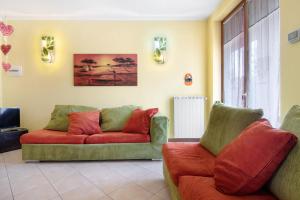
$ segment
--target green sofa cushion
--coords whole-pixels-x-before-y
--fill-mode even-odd
[[[74,105],[55,105],[54,111],[52,112],[50,121],[49,121],[47,126],[43,129],[62,131],[68,131],[69,122],[68,118],[68,114],[72,112],[78,112],[93,111],[97,111],[98,109],[96,108],[84,106]]]
[[[207,128],[203,136],[200,141],[201,145],[202,145],[208,150],[215,155],[218,155],[222,149],[241,133],[241,131],[252,123],[260,119],[263,115],[263,111],[260,109],[248,109],[228,107],[220,103],[215,103],[212,108],[210,115],[210,117]]]
[[[129,105],[127,106],[125,106],[113,108],[105,108],[101,110],[101,121],[102,119],[101,127],[102,131],[122,131],[126,123],[129,119],[133,111],[138,108],[137,106]]]
[[[300,200],[300,146],[298,142],[288,156],[279,169],[275,174],[271,180],[269,190],[278,197],[278,199],[285,200]],[[300,135],[300,106],[294,105],[287,114],[282,124],[281,129],[294,133],[299,139]]]

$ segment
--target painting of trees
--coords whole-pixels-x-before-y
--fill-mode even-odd
[[[117,57],[112,60],[116,62],[117,63],[119,63],[118,67],[119,66],[128,66],[126,67],[134,66],[136,65],[135,60],[134,60],[131,58],[130,58]]]
[[[92,71],[92,64],[97,64],[97,62],[96,61],[92,59],[86,59],[88,58],[81,60],[81,63],[83,63],[87,65],[85,67],[84,65],[82,71]]]
[[[137,86],[137,54],[74,54],[74,85],[77,86]]]

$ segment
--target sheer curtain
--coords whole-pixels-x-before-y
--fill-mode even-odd
[[[263,108],[266,119],[269,119],[273,126],[279,126],[280,89],[280,32],[279,27],[280,23],[279,12],[279,0],[248,0],[249,16],[249,62],[247,100],[247,106],[251,108]]]
[[[244,12],[243,7],[232,16],[228,20],[223,23],[223,33],[224,49],[223,53],[224,53],[223,59],[224,64],[223,69],[223,100],[225,104],[238,107],[243,107],[244,105],[243,99],[244,89],[244,77],[245,75],[244,66]]]

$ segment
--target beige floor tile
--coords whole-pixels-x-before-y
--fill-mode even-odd
[[[144,200],[148,199],[155,194],[149,192],[145,190],[141,187],[137,185],[133,184],[128,184],[130,185],[123,186],[110,194],[109,195],[112,199],[117,200]]]
[[[35,200],[33,199],[40,200],[51,200],[55,198],[59,198],[59,196],[58,194],[49,183],[46,183],[33,188],[17,195],[16,194],[14,200]]]
[[[4,163],[0,163],[0,178],[6,177],[7,175],[5,167],[5,164]]]
[[[85,174],[86,177],[105,193],[108,194],[114,191],[124,185],[128,185],[128,184],[132,183],[132,181],[120,175],[119,174],[109,170],[106,170],[104,171],[92,174],[87,175]]]
[[[105,162],[101,162],[100,164],[102,167],[106,167],[108,169],[113,170],[113,171],[122,173],[122,172],[130,170],[134,167],[135,167],[134,164],[131,163],[131,161],[103,161]]]
[[[169,200],[167,199],[163,199],[157,195],[152,196],[149,200]]]
[[[76,172],[74,168],[71,167],[66,164],[60,163],[41,163],[38,167],[51,183],[54,183],[59,181],[75,173]]]
[[[4,153],[0,153],[0,163],[4,163]]]
[[[92,184],[85,178],[77,172],[75,172],[64,178],[59,180],[59,181],[53,183],[54,186],[59,193],[62,194],[75,189],[78,188],[88,186],[92,186]]]
[[[58,195],[58,197],[56,197],[50,200],[62,200],[62,197],[61,199]]]
[[[138,167],[134,165],[129,165],[123,166],[120,164],[118,168],[115,171],[122,176],[133,181],[138,181],[144,178],[146,175],[151,173],[152,172],[144,168]]]
[[[64,200],[101,200],[106,196],[104,193],[94,186],[84,186],[86,187],[81,187],[74,189],[62,194],[61,195],[63,199]]]
[[[27,191],[35,188],[41,185],[48,183],[48,182],[44,176],[40,174],[39,174],[28,177],[19,179],[9,180],[11,181],[11,185],[13,193],[14,196],[18,195]]]
[[[140,185],[142,187],[146,190],[150,192],[155,193],[159,192],[161,190],[166,187],[166,185],[163,178],[160,174],[152,172],[148,174],[147,174],[136,181],[136,184]]]
[[[80,171],[95,171],[100,170],[106,167],[102,165],[100,161],[85,161],[83,162],[73,162],[69,164],[69,166],[74,168],[75,170]]]
[[[27,163],[29,164],[27,164],[22,163],[18,164],[6,164],[6,167],[8,175],[11,181],[14,182],[24,179],[34,176],[42,176],[42,174],[40,170],[36,167],[36,164]]]
[[[99,164],[92,163],[91,167],[90,165],[89,167],[88,163],[83,164],[85,165],[78,165],[73,167],[80,173],[86,177],[90,178],[97,177],[103,177],[108,176],[112,174],[116,174],[117,173],[110,169],[109,169],[106,167],[102,166]]]
[[[163,166],[162,161],[153,161],[149,160],[151,161],[137,161],[133,163],[138,166],[146,169],[150,171],[155,173],[159,173],[162,174],[162,170]]]
[[[0,155],[0,200],[8,200],[12,199],[11,189],[16,200],[21,199],[36,199],[40,200],[47,199],[52,200],[81,199],[94,200],[141,200],[145,199],[160,200],[171,200],[163,180],[162,169],[162,161],[112,161],[76,162],[32,162],[26,163],[21,160],[21,150],[16,151],[8,152]]]
[[[22,155],[21,150],[14,150],[16,151],[12,151],[3,153],[3,155],[5,163],[15,164],[20,163],[25,163],[22,159]]]
[[[0,200],[8,200],[13,199],[12,196],[11,190],[8,178],[6,177],[2,177],[4,178],[0,178]]]
[[[100,199],[102,200],[114,200],[108,196],[105,196]]]

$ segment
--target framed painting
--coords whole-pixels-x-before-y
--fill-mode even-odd
[[[137,54],[74,54],[74,85],[77,86],[137,86]]]

